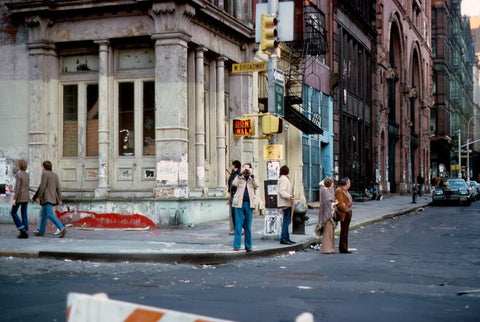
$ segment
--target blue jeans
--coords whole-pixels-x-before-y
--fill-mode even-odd
[[[241,244],[241,239],[242,229],[243,227],[245,231],[244,240],[245,248],[248,249],[252,248],[252,238],[251,229],[253,209],[250,208],[250,202],[243,202],[242,208],[233,208],[235,212],[235,232],[233,246],[235,248],[240,248]]]
[[[29,229],[28,226],[28,219],[27,210],[28,202],[20,202],[22,203],[17,203],[13,205],[11,211],[11,215],[17,228],[20,230],[24,228],[28,234]],[[17,212],[20,206],[21,206],[21,212],[22,220],[20,220],[19,215],[18,217]]]
[[[289,208],[283,209],[283,216],[282,229],[280,239],[283,241],[288,241],[290,240],[289,233],[289,227],[291,219],[291,213],[292,209],[291,207]]]
[[[41,212],[40,220],[38,230],[39,233],[44,234],[46,229],[47,219],[47,217],[51,220],[58,229],[62,230],[65,227],[55,215],[53,211],[53,207],[51,203],[47,203],[42,205]]]

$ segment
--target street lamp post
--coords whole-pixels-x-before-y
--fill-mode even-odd
[[[467,137],[466,141],[467,157],[467,182],[470,181],[470,169],[469,150],[469,145],[471,144],[469,140],[470,140],[470,123],[473,119],[477,118],[477,120],[480,116],[476,115],[474,115],[470,117],[470,118],[467,125]],[[471,143],[475,143],[477,141],[475,140],[474,141]],[[475,138],[474,136],[474,140]]]
[[[458,178],[461,178],[461,131],[459,128],[458,133]]]

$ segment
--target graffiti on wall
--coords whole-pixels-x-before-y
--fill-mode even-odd
[[[117,228],[144,228],[155,229],[156,227],[155,223],[147,217],[139,214],[102,213],[87,211],[68,210],[66,211],[56,211],[57,217],[65,224],[70,224],[74,227],[85,228],[108,228],[112,229]]]

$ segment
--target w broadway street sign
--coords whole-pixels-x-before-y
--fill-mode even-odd
[[[284,71],[277,69],[273,69],[269,75],[268,80],[268,90],[269,88],[268,97],[268,111],[273,114],[284,118],[284,91],[285,93],[284,84]]]
[[[248,63],[244,63],[232,64],[232,73],[243,73],[261,71],[266,71],[267,67],[267,63],[265,62],[246,62]]]

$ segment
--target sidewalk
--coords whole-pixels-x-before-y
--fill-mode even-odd
[[[13,223],[9,225],[4,224],[0,225],[0,256],[39,258],[48,257],[62,259],[83,260],[136,261],[174,263],[215,264],[257,256],[268,256],[302,250],[319,240],[313,231],[317,221],[317,209],[308,209],[307,215],[310,219],[306,222],[305,235],[291,234],[291,239],[298,243],[294,245],[281,245],[278,240],[263,239],[264,216],[255,216],[252,223],[253,245],[253,252],[247,253],[243,250],[234,252],[232,247],[233,237],[229,235],[229,224],[228,220],[192,227],[172,228],[161,228],[153,230],[87,230],[76,228],[68,228],[68,232],[65,238],[61,239],[54,235],[55,228],[48,227],[45,237],[35,237],[32,232],[37,227],[31,227],[30,237],[26,239],[17,239],[18,232]],[[351,230],[389,218],[415,211],[430,204],[432,198],[428,195],[417,199],[417,204],[412,204],[410,196],[391,195],[380,201],[355,202],[352,208],[353,216],[350,228]]]

